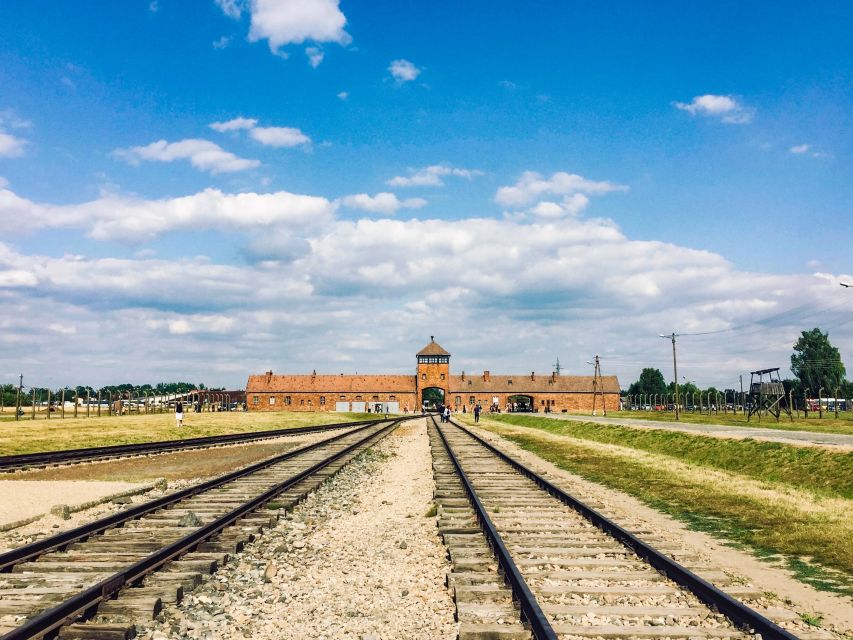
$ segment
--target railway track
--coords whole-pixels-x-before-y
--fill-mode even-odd
[[[193,588],[264,528],[275,523],[280,509],[290,507],[357,455],[392,431],[403,419],[371,422],[225,475],[32,544],[0,554],[0,640],[20,640],[45,637],[109,640],[133,638],[136,622],[157,616],[163,602],[179,602],[185,591]]]
[[[242,433],[133,444],[51,451],[16,455],[0,456],[0,473],[52,466],[100,461],[118,458],[149,455],[193,449],[244,443],[275,438],[292,436],[315,432],[354,427],[366,424],[371,424],[375,421],[356,421],[352,422],[330,424]]]
[[[460,626],[459,640],[545,638],[735,638],[760,637],[764,640],[795,640],[796,636],[742,603],[762,595],[732,582],[725,574],[704,564],[690,552],[654,538],[650,532],[630,532],[545,479],[456,422],[437,424],[433,418],[429,430],[441,534],[453,563],[447,584],[453,589]],[[725,588],[725,592],[694,574],[696,570]]]

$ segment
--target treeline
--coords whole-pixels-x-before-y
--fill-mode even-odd
[[[208,388],[202,383],[197,384],[186,382],[171,382],[165,383],[136,385],[128,383],[100,387],[82,386],[51,389],[44,387],[38,387],[24,386],[21,398],[21,406],[31,406],[34,390],[36,404],[47,402],[49,396],[51,403],[60,401],[64,389],[66,401],[74,400],[76,392],[78,398],[86,398],[87,392],[92,399],[97,398],[99,391],[103,398],[112,397],[118,395],[138,397],[144,397],[146,393],[150,395],[166,395],[186,393],[198,389],[204,390]],[[0,387],[0,400],[4,407],[13,406],[17,403],[18,386],[14,384],[5,384]],[[212,391],[225,391],[222,389],[208,389]]]

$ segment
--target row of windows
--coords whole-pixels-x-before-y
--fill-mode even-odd
[[[284,405],[289,406],[293,405],[293,400],[291,396],[284,396]],[[259,395],[254,395],[252,401],[253,405],[257,406],[261,404],[261,399]],[[270,396],[268,399],[269,405],[275,405],[277,400],[276,396]],[[326,396],[319,396],[319,404],[323,407],[326,403]],[[302,406],[306,405],[306,398],[299,398],[299,405]],[[396,395],[389,395],[389,401],[392,402],[396,401]],[[363,399],[362,395],[355,395],[355,401],[362,401]],[[380,400],[379,395],[373,395],[371,399],[376,401]],[[313,402],[311,398],[307,398],[307,405],[311,406]],[[340,395],[339,400],[343,401],[347,400],[345,395]]]
[[[449,356],[418,356],[418,363],[428,364],[431,363],[449,363]]]
[[[422,380],[425,381],[426,381],[427,377],[427,374],[426,373],[422,373]],[[444,381],[446,376],[444,375],[446,374],[442,373],[440,375],[440,380]],[[469,383],[470,385],[470,380]]]

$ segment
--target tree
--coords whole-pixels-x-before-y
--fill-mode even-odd
[[[815,328],[809,331],[803,331],[801,336],[793,346],[794,352],[791,356],[791,370],[800,381],[802,386],[810,389],[812,395],[816,396],[821,386],[828,394],[834,394],[836,388],[843,385],[846,372],[845,368],[841,360],[839,350],[830,343],[827,333],[821,332],[819,328]]]
[[[667,387],[663,375],[659,369],[653,368],[644,368],[638,380],[629,386],[628,393],[632,395],[641,394],[663,394],[667,393]]]

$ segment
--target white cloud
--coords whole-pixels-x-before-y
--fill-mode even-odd
[[[569,196],[568,200],[564,200],[564,205],[569,213],[576,213],[585,207],[588,203],[587,195],[598,195],[616,191],[628,191],[627,186],[605,181],[591,181],[579,175],[562,172],[553,173],[551,177],[546,179],[539,173],[532,171],[525,171],[514,185],[500,187],[494,197],[495,202],[505,207],[514,208],[524,207],[545,196]],[[577,194],[583,194],[585,198],[572,198]]]
[[[215,2],[226,16],[233,19],[240,19],[245,4],[243,0],[215,0]]]
[[[686,111],[692,115],[700,115],[720,118],[722,122],[732,124],[742,124],[750,122],[754,115],[754,109],[748,108],[741,104],[735,97],[728,95],[720,95],[706,94],[701,96],[695,96],[690,103],[676,102],[672,103],[676,108]]]
[[[324,52],[320,49],[316,47],[308,47],[305,51],[309,61],[309,63],[313,68],[317,68],[322,62],[324,58]]]
[[[452,167],[448,165],[432,165],[419,169],[409,169],[409,176],[396,176],[385,182],[390,186],[399,187],[434,186],[444,186],[443,178],[449,176],[463,177],[468,179],[482,175],[482,171],[458,168]]]
[[[290,148],[310,143],[311,139],[298,128],[286,127],[254,127],[249,132],[251,137],[267,146]]]
[[[567,215],[577,215],[587,207],[589,203],[589,197],[581,193],[576,193],[565,196],[561,202],[545,201],[541,201],[527,212],[536,218],[545,219],[552,219],[561,218]]]
[[[499,86],[509,91],[514,91],[518,88],[517,84],[511,81],[507,80],[502,80],[498,82]]]
[[[344,206],[373,213],[378,213],[388,215],[392,215],[402,208],[420,208],[426,205],[427,201],[421,198],[412,198],[400,200],[394,193],[382,192],[372,196],[364,193],[345,196],[341,201]]]
[[[212,42],[213,48],[220,50],[228,47],[231,42],[231,37],[227,36],[221,36],[220,38]]]
[[[247,229],[285,225],[294,225],[306,230],[331,222],[334,214],[334,205],[325,198],[295,194],[283,191],[266,194],[249,193],[227,194],[215,189],[207,189],[194,195],[158,200],[145,200],[112,194],[106,194],[96,200],[74,205],[60,205],[40,204],[20,197],[8,190],[0,190],[0,217],[7,219],[27,219],[31,228],[81,228],[91,237],[99,240],[116,239],[133,242],[143,242],[170,231],[182,229],[214,228],[225,229]]]
[[[123,159],[133,166],[137,166],[142,161],[149,161],[170,162],[181,159],[187,159],[195,168],[215,174],[242,171],[260,166],[259,160],[241,158],[224,150],[216,144],[210,141],[202,139],[186,139],[181,141],[171,143],[165,140],[161,140],[145,146],[138,146],[125,149],[117,149],[112,152],[114,156]]]
[[[789,151],[794,154],[802,154],[808,152],[811,146],[807,144],[800,144],[802,145],[797,145],[790,147]]]
[[[257,125],[258,121],[252,118],[237,117],[231,120],[211,123],[209,127],[219,132],[223,132],[247,129],[251,129]]]
[[[399,59],[391,62],[388,68],[388,70],[399,85],[400,84],[416,79],[421,72],[422,71],[411,62],[404,59]]]
[[[347,100],[349,96],[348,92],[344,91],[342,91],[337,94],[337,96],[340,100],[345,101]]]
[[[160,9],[160,8],[158,0],[151,0],[148,7],[149,12],[153,13],[157,13]]]
[[[0,130],[0,157],[18,157],[24,154],[25,146],[28,144],[26,140]]]
[[[251,13],[251,25],[248,39],[253,42],[266,39],[272,52],[279,53],[280,48],[289,44],[298,44],[308,41],[319,42],[334,42],[345,45],[352,40],[345,30],[346,18],[339,8],[339,0],[252,0],[250,9]]]
[[[10,186],[9,185],[9,181],[5,178],[2,176],[0,176],[0,189],[5,189]]]

